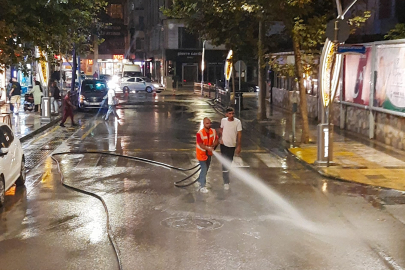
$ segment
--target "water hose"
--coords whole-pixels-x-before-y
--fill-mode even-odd
[[[104,209],[106,213],[106,226],[107,230],[108,238],[114,250],[118,265],[119,270],[123,269],[120,253],[117,243],[114,239],[113,234],[110,223],[110,217],[107,205],[102,197],[94,193],[81,189],[72,186],[65,183],[65,178],[60,166],[60,162],[56,158],[56,156],[67,155],[90,154],[96,154],[112,156],[125,158],[135,160],[146,163],[167,168],[185,172],[195,169],[199,167],[194,173],[181,180],[174,183],[175,187],[186,187],[191,185],[195,183],[198,179],[190,183],[181,185],[180,184],[193,176],[202,169],[199,164],[189,169],[180,168],[167,164],[143,158],[132,156],[127,156],[108,152],[88,151],[75,151],[71,152],[65,152],[55,153],[51,155],[52,160],[57,164],[58,173],[60,174],[60,180],[62,185],[74,191],[87,195],[91,196],[99,200],[103,205]]]

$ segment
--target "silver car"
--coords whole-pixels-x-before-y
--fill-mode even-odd
[[[148,78],[144,77],[126,77],[122,79],[121,86],[120,88],[124,91],[122,92],[134,93],[142,91],[147,91],[145,92],[151,93],[154,91],[158,93],[159,93],[164,90],[164,86],[161,84],[154,82],[150,81]]]

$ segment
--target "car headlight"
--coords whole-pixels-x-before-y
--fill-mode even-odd
[[[153,84],[154,87],[159,88],[160,87],[159,84]]]
[[[84,101],[85,97],[82,95],[80,95],[80,102],[82,103]]]
[[[256,91],[259,91],[260,90],[259,86],[256,86]]]

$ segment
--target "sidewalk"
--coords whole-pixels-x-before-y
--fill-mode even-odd
[[[310,144],[301,144],[300,141],[302,131],[300,115],[297,115],[296,136],[296,141],[292,142],[292,118],[291,113],[281,108],[275,106],[271,106],[267,100],[267,115],[268,119],[265,121],[257,121],[257,97],[253,95],[244,99],[244,105],[245,109],[240,114],[236,111],[236,115],[244,122],[244,125],[254,129],[259,132],[273,138],[282,139],[287,150],[298,159],[309,167],[326,177],[339,180],[352,182],[379,187],[405,191],[405,151],[398,150],[384,144],[335,127],[335,131],[333,135],[334,165],[329,167],[320,167],[313,164],[317,158],[317,123],[311,122],[309,127],[310,131]]]
[[[11,119],[12,127],[15,136],[19,138],[21,142],[23,142],[31,138],[35,135],[42,132],[47,129],[54,125],[61,120],[61,115],[56,116],[52,116],[50,122],[41,122],[41,116],[39,112],[30,112],[28,111],[24,112],[23,100],[22,98],[22,103],[20,107],[19,114],[12,114],[9,109],[9,104],[7,104],[0,106],[0,114],[9,114]]]

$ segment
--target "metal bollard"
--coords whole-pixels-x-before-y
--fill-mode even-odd
[[[41,122],[50,122],[51,120],[51,101],[49,97],[43,97],[42,100],[42,109]]]

